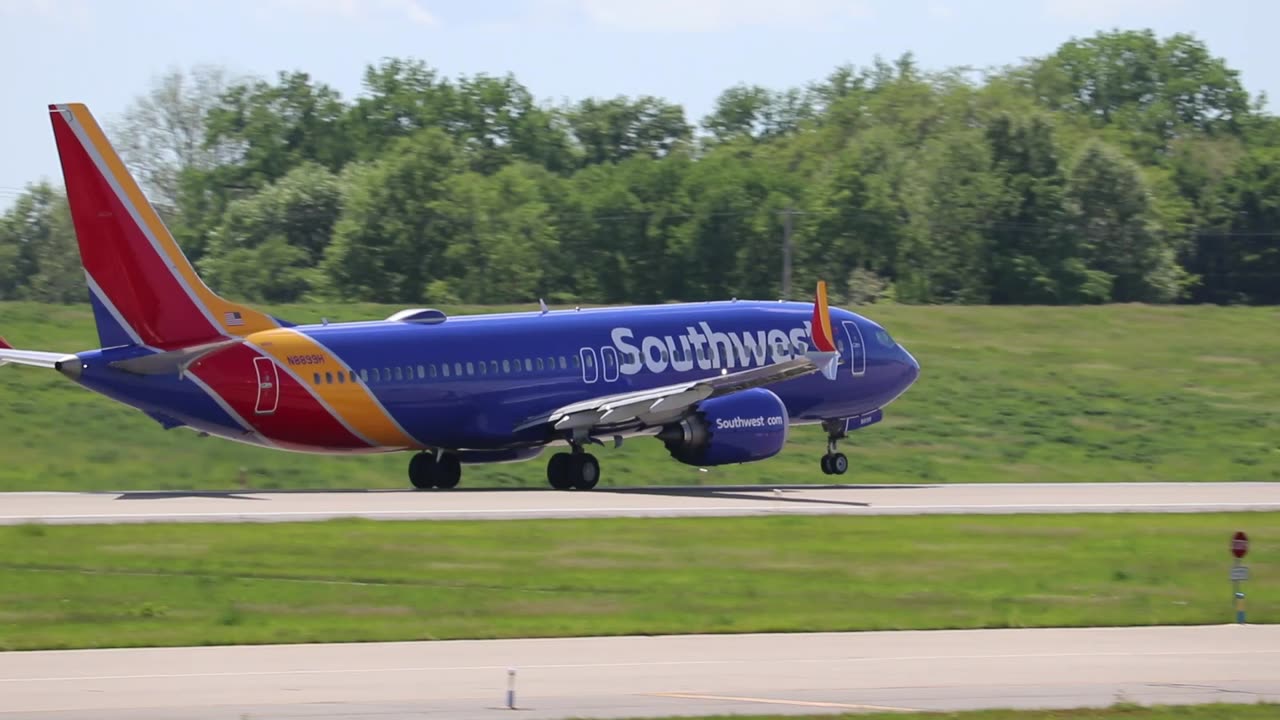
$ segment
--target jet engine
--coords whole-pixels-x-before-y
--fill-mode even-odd
[[[788,436],[789,418],[785,405],[777,395],[766,389],[757,388],[703,401],[692,414],[677,422],[664,426],[658,435],[674,458],[682,463],[698,466],[714,466],[758,461],[772,457],[781,451]]]

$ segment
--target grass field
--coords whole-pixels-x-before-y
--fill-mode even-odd
[[[846,481],[869,483],[1015,481],[1279,480],[1280,468],[1280,309],[1256,308],[1118,306],[1063,308],[985,307],[914,307],[889,305],[866,308],[914,353],[924,367],[918,384],[889,409],[885,423],[860,432],[845,446],[853,465]],[[200,438],[185,430],[165,431],[141,414],[83,390],[50,371],[4,367],[0,377],[0,489],[97,489],[234,487],[242,467],[253,487],[403,487],[407,457],[340,458],[293,455]],[[796,483],[827,481],[817,468],[824,441],[818,429],[801,428],[781,456],[767,462],[701,471],[671,461],[656,440],[636,439],[619,450],[602,450],[603,484]],[[86,307],[0,303],[0,333],[18,347],[73,351],[97,345],[90,312]],[[466,485],[544,485],[543,461],[466,469]],[[356,305],[276,307],[274,313],[299,322],[384,317],[396,308]]]
[[[993,710],[946,713],[871,713],[806,715],[733,715],[734,720],[1271,720],[1280,716],[1280,705],[1269,704],[1227,704],[1145,707],[1123,704],[1108,708],[1057,710]],[[724,720],[731,716],[707,716],[700,718],[682,716],[682,720]]]
[[[1255,538],[1248,586],[1251,622],[1275,622],[1280,615],[1280,560],[1270,539],[1280,536],[1280,514],[933,517],[822,517],[409,523],[353,521],[266,525],[35,526],[0,527],[0,649],[603,635],[1224,623],[1233,620],[1226,542],[1233,530],[1246,529]]]

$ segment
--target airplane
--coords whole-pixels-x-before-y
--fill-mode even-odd
[[[401,310],[383,320],[297,325],[222,298],[202,282],[85,105],[71,103],[48,106],[101,348],[72,354],[14,349],[0,338],[0,363],[52,369],[84,387],[142,411],[166,429],[179,428],[259,446],[308,453],[412,452],[407,476],[417,490],[456,488],[464,464],[530,461],[550,446],[558,449],[547,461],[547,481],[558,490],[591,490],[600,480],[600,467],[589,448],[634,437],[656,437],[677,462],[703,468],[764,460],[780,453],[793,425],[820,424],[828,436],[820,467],[827,475],[843,475],[850,466],[837,441],[883,418],[883,409],[916,382],[920,365],[881,325],[851,311],[828,307],[825,284],[818,282],[814,302],[726,301],[551,311],[542,302],[538,311],[453,317],[431,307]]]

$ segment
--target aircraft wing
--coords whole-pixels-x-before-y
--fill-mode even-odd
[[[645,390],[598,397],[564,406],[544,415],[531,418],[517,427],[517,431],[548,424],[555,431],[569,431],[634,423],[638,421],[643,427],[659,425],[683,416],[688,410],[704,400],[771,384],[821,371],[829,378],[834,378],[840,355],[835,352],[811,352],[802,356],[761,367]]]
[[[517,432],[544,425],[557,432],[589,433],[594,429],[638,424],[642,427],[657,426],[680,418],[699,403],[707,399],[768,385],[820,371],[831,381],[837,378],[839,356],[833,338],[825,283],[820,281],[816,289],[812,327],[812,337],[816,350],[765,366],[732,373],[723,370],[721,375],[651,389],[598,397],[564,406],[546,414],[529,419],[515,428]]]

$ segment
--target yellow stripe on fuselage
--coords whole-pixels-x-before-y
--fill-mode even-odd
[[[222,299],[205,286],[125,166],[86,106],[77,102],[61,106],[71,112],[106,165],[112,177],[125,195],[121,200],[129,204],[144,224],[163,252],[166,263],[212,315],[215,323],[228,335],[244,337],[256,332],[278,327],[278,323],[268,315]],[[229,325],[225,317],[227,312],[239,312],[242,324]]]
[[[293,329],[279,328],[254,334],[246,339],[277,360],[282,366],[290,369],[314,392],[352,429],[371,442],[386,448],[418,448],[422,445],[404,432],[362,381],[353,383],[349,368],[332,352],[316,340]],[[345,382],[337,382],[339,372],[346,373]],[[314,379],[318,372],[320,381],[317,385]]]

